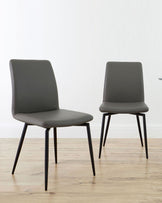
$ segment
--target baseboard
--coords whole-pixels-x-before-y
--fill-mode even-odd
[[[108,136],[112,138],[138,138],[139,135],[137,125],[111,125],[110,127]],[[14,125],[12,124],[7,124],[1,123],[0,126],[0,138],[19,138],[21,135],[22,130],[23,126],[23,123],[18,123]],[[58,137],[63,138],[86,138],[86,131],[85,127],[67,127],[65,128],[58,128]],[[158,124],[154,125],[149,125],[148,123],[147,127],[148,137],[151,138],[162,138],[162,125]],[[29,138],[44,138],[44,129],[36,126],[29,126],[28,128],[26,137]],[[91,133],[93,138],[99,138],[100,136],[100,128],[101,128],[100,124],[91,124]],[[50,135],[52,138],[52,128],[50,131]]]

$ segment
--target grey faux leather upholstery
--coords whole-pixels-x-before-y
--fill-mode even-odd
[[[10,66],[12,81],[13,92],[12,109],[13,115],[17,114],[18,113],[31,113],[35,112],[44,111],[54,110],[59,108],[58,103],[58,98],[57,87],[52,67],[49,61],[45,60],[11,60],[10,62]]]
[[[103,102],[101,106],[100,105],[100,110],[101,112],[118,113],[132,113],[147,112],[148,110],[148,109],[147,105],[143,102],[133,102],[129,103],[123,102]]]
[[[106,66],[106,70],[104,87],[103,102],[100,107],[100,111],[102,112],[117,113],[136,113],[145,112],[149,111],[147,106],[144,102],[144,90],[143,81],[142,64],[139,62],[108,62]]]
[[[33,113],[19,113],[13,116],[18,120],[26,123],[35,125],[47,128],[56,127],[62,127],[75,125],[79,125],[87,122],[93,119],[93,118],[91,115],[84,113],[73,111],[66,110],[62,109],[57,109],[57,110],[41,112]]]
[[[12,102],[12,109],[13,117],[16,119],[26,123],[36,125],[47,128],[56,127],[60,127],[76,125],[82,124],[88,122],[94,118],[89,114],[61,109],[59,107],[57,88],[56,82],[52,67],[49,61],[45,60],[14,60],[16,59],[10,61],[10,66],[12,82],[13,93]]]

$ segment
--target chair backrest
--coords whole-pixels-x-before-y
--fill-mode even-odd
[[[14,59],[10,61],[10,67],[12,83],[12,111],[13,115],[14,115],[18,113],[31,113],[45,111],[58,109],[59,108],[58,99],[57,87],[55,78],[53,70],[50,62],[46,60],[18,60]]]
[[[108,62],[106,66],[106,70],[104,88],[103,102],[140,102],[144,101],[144,92],[143,81],[142,64],[139,62]]]

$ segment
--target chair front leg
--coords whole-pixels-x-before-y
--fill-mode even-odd
[[[49,153],[49,132],[50,128],[47,128],[45,131],[45,191],[47,191],[48,183],[48,167]]]
[[[148,160],[148,150],[147,137],[147,133],[146,122],[146,118],[145,114],[142,114],[143,118],[143,122],[144,134],[145,147],[146,157]]]
[[[102,146],[103,138],[104,132],[105,118],[106,114],[103,114],[102,121],[101,133],[100,140],[99,154],[99,160],[101,156]]]
[[[138,126],[139,133],[141,142],[141,146],[143,147],[143,142],[141,129],[139,117],[139,115],[136,115],[137,122]]]
[[[89,123],[86,123],[87,132],[88,138],[89,148],[91,160],[93,174],[95,177],[95,168],[94,161],[93,150],[91,136],[90,127]]]
[[[54,138],[54,150],[55,162],[57,165],[57,128],[55,127],[53,128]]]
[[[17,164],[17,163],[21,150],[23,143],[26,132],[28,126],[29,125],[25,123],[24,126],[21,137],[19,143],[16,155],[13,167],[12,172],[13,175]]]

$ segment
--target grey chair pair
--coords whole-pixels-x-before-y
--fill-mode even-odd
[[[58,95],[56,82],[52,67],[49,61],[45,60],[10,60],[10,66],[12,82],[12,113],[14,118],[25,123],[18,147],[16,156],[12,172],[13,175],[17,164],[17,163],[23,143],[27,128],[30,125],[34,125],[42,127],[45,129],[45,190],[47,190],[48,184],[48,171],[49,149],[49,130],[53,127],[54,141],[55,163],[57,164],[57,127],[78,126],[85,126],[87,130],[88,141],[93,174],[95,177],[95,169],[91,136],[89,121],[93,119],[92,115],[84,113],[62,109],[59,108]],[[136,115],[142,146],[143,144],[139,120],[139,116],[143,116],[144,124],[144,133],[146,153],[146,158],[148,158],[147,145],[147,138],[145,116],[146,115],[141,113],[148,111],[148,107],[144,104],[144,95],[143,84],[142,67],[140,63],[118,62],[111,62],[107,64],[105,82],[103,103],[100,108],[100,112],[104,112],[101,131],[99,154],[100,159],[102,149],[104,130],[104,125],[106,116],[109,116],[106,128],[104,143],[105,144],[107,134],[111,116],[118,113],[130,113]]]

